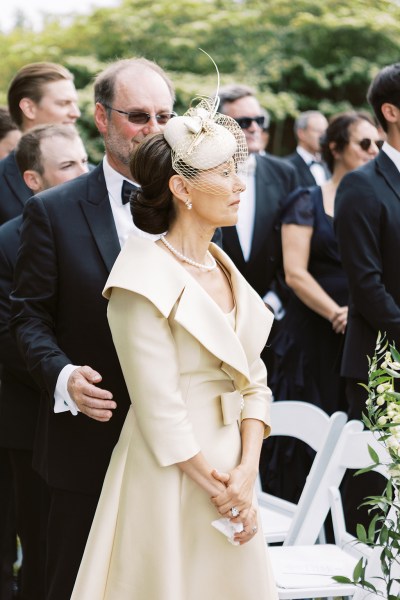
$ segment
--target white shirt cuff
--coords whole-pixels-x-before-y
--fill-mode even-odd
[[[270,290],[266,294],[262,300],[267,304],[273,309],[274,313],[275,319],[279,321],[284,317],[285,313],[282,303],[280,299],[275,292]]]
[[[54,412],[58,413],[70,411],[75,416],[78,414],[79,410],[76,404],[71,397],[68,392],[67,386],[69,377],[74,370],[80,367],[73,365],[66,365],[61,371],[58,377],[54,395]]]

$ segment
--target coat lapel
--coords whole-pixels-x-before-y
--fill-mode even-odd
[[[109,272],[110,272],[121,249],[107,191],[102,165],[100,165],[88,174],[88,192],[87,197],[81,199],[81,206],[102,258]]]
[[[104,295],[109,298],[111,287],[121,287],[141,294],[150,299],[165,317],[172,318],[202,344],[208,351],[249,380],[249,366],[259,355],[264,346],[273,321],[272,315],[265,307],[261,299],[250,287],[228,257],[215,245],[211,243],[210,250],[230,274],[235,301],[237,305],[235,331],[230,325],[227,317],[211,297],[189,273],[162,249],[152,242],[141,238],[131,237],[125,245],[118,258],[105,288]],[[157,267],[157,277],[152,276]]]
[[[400,199],[400,173],[396,166],[393,162],[384,151],[379,153],[376,159],[376,168],[379,173],[383,176],[387,184],[392,190],[396,196]]]
[[[273,188],[273,181],[270,179],[268,170],[262,156],[256,155],[256,162],[255,195],[255,216],[253,237],[250,260],[257,255],[261,247],[265,240],[266,230],[266,224],[270,224],[271,216],[275,214],[275,196]]]

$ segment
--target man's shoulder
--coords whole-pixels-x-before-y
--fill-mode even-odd
[[[263,153],[265,154],[259,155],[258,161],[260,165],[269,170],[272,171],[287,175],[292,175],[296,174],[296,170],[294,166],[288,162],[285,158],[276,157],[268,153]]]

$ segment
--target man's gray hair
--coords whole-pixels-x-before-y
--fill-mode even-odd
[[[221,87],[220,86],[219,93],[220,102],[219,107],[219,112],[224,113],[224,105],[227,103],[231,103],[236,101],[242,98],[251,96],[255,98],[255,91],[251,88],[247,86],[243,85],[235,84],[229,84]]]
[[[314,117],[315,116],[325,116],[319,111],[314,110],[311,110],[300,113],[299,115],[296,119],[294,123],[294,133],[297,137],[297,133],[299,129],[303,130],[307,128],[310,118]]]

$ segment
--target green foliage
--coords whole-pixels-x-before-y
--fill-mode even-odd
[[[398,61],[400,54],[400,3],[388,0],[267,0],[183,0],[173,3],[168,0],[122,0],[119,7],[96,9],[89,15],[64,18],[48,16],[41,32],[32,31],[22,14],[18,18],[17,27],[9,34],[0,34],[0,50],[2,58],[0,77],[0,103],[4,103],[7,86],[13,75],[23,65],[32,61],[49,60],[65,64],[75,73],[77,88],[85,89],[105,63],[117,58],[141,55],[156,61],[171,74],[177,88],[177,109],[182,112],[192,95],[214,91],[216,80],[208,58],[198,50],[199,46],[212,55],[220,70],[222,84],[238,81],[252,86],[256,89],[262,103],[271,112],[273,123],[272,134],[291,130],[287,125],[301,110],[319,109],[328,116],[351,107],[366,108],[365,97],[371,78],[384,65]],[[90,116],[83,104],[84,130],[92,141],[97,136],[93,128],[87,132]],[[287,138],[274,144],[274,151],[288,151],[294,139]]]
[[[367,414],[362,416],[366,427],[375,433],[376,437],[387,448],[391,463],[382,465],[378,454],[371,446],[367,447],[373,464],[369,467],[357,471],[356,475],[366,472],[374,468],[383,466],[387,469],[389,477],[385,490],[381,496],[368,496],[362,505],[369,507],[369,512],[374,514],[367,531],[363,525],[357,525],[357,540],[371,549],[380,548],[380,557],[381,577],[375,577],[377,589],[373,583],[366,578],[367,560],[362,558],[357,564],[353,573],[353,579],[347,579],[341,576],[333,578],[338,582],[354,584],[379,595],[388,600],[399,598],[393,592],[399,581],[394,574],[400,563],[400,505],[399,500],[400,478],[400,395],[393,391],[395,379],[400,375],[400,354],[394,345],[390,345],[379,333],[373,358],[369,360],[369,370],[368,385],[363,385],[369,395],[366,401]]]

